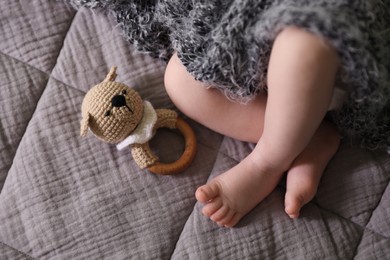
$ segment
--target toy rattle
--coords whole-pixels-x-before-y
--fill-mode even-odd
[[[186,169],[194,159],[197,147],[195,134],[190,126],[172,110],[168,109],[154,109],[151,103],[147,101],[143,101],[138,93],[133,89],[119,82],[115,82],[116,75],[116,67],[112,67],[104,81],[90,89],[84,98],[82,105],[81,136],[86,136],[88,128],[100,139],[106,142],[117,144],[117,148],[121,150],[128,146],[131,146],[131,152],[134,159],[138,166],[143,169],[146,168],[150,171],[157,174],[168,175],[176,174]],[[151,150],[148,143],[154,136],[158,128],[178,129],[183,136],[185,141],[185,148],[183,153],[177,161],[170,163],[166,163],[160,162],[158,157]]]

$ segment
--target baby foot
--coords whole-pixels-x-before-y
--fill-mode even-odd
[[[195,195],[198,201],[205,204],[202,210],[202,213],[221,226],[232,227],[238,223],[240,219],[250,211],[275,189],[283,173],[270,170],[265,170],[263,166],[258,163],[256,157],[252,153],[237,165],[231,169],[210,181],[209,183],[198,188]]]
[[[323,173],[328,163],[338,149],[340,142],[340,138],[335,128],[330,123],[324,122],[317,131],[309,144],[301,154],[296,158],[287,174],[287,188],[285,198],[285,212],[292,218],[297,218],[299,215],[302,207],[314,198]]]

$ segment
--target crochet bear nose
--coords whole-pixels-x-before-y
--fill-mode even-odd
[[[126,106],[126,100],[124,96],[120,95],[117,95],[113,97],[111,102],[113,107],[121,107]]]

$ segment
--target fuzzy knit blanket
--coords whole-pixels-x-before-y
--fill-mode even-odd
[[[260,92],[266,91],[266,82],[268,61],[273,42],[277,34],[286,26],[298,26],[324,38],[338,51],[342,61],[342,69],[338,76],[337,85],[347,86],[350,90],[348,99],[342,109],[332,113],[332,118],[343,133],[359,140],[359,144],[372,149],[390,149],[390,82],[389,78],[390,62],[390,0],[321,0],[317,1],[303,0],[210,0],[206,1],[198,0],[189,1],[169,0],[165,1],[151,0],[122,1],[116,0],[69,0],[75,7],[101,8],[113,14],[122,28],[124,36],[140,50],[163,59],[168,59],[175,50],[189,72],[197,79],[222,90],[230,98],[241,101],[247,101]]]

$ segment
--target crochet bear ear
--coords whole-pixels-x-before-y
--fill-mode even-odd
[[[86,136],[89,126],[90,117],[90,113],[88,113],[85,118],[84,116],[81,121],[80,135],[84,137],[85,136]]]
[[[116,66],[112,66],[110,70],[103,82],[111,82],[115,81],[117,75],[116,72],[117,67]]]

